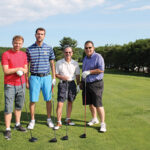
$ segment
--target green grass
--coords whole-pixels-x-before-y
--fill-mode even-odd
[[[65,135],[65,126],[63,125],[62,129],[56,131],[57,143],[49,143],[48,141],[54,137],[54,133],[52,129],[48,128],[46,125],[46,112],[45,103],[43,100],[42,95],[40,95],[40,99],[36,106],[36,125],[33,131],[33,136],[38,138],[38,142],[32,143],[28,142],[29,136],[30,138],[29,132],[25,133],[21,133],[12,129],[15,123],[14,114],[13,117],[11,126],[12,130],[12,139],[8,141],[4,139],[3,132],[5,129],[3,113],[4,105],[3,80],[3,75],[1,67],[0,70],[0,78],[1,76],[0,85],[0,146],[0,150],[21,150],[19,149],[28,150],[50,150],[48,149],[55,150],[108,150],[149,150],[150,146],[149,142],[150,136],[150,98],[150,78],[137,76],[113,74],[109,73],[110,74],[105,73],[104,81],[105,87],[103,97],[103,103],[105,108],[106,114],[107,132],[103,134],[99,133],[99,124],[92,127],[87,127],[87,139],[80,139],[79,136],[84,133],[84,107],[82,106],[81,91],[77,96],[74,105],[72,114],[72,118],[76,125],[77,126],[68,127],[68,131],[69,141],[62,141],[61,137]],[[24,127],[28,124],[25,109],[23,109],[22,118],[22,123]],[[29,100],[28,89],[26,92],[26,99],[28,111],[29,111]],[[91,120],[91,115],[89,110],[87,106],[87,121]],[[57,87],[55,87],[55,93],[54,97],[55,101],[55,106],[56,108],[57,92]],[[65,111],[66,109],[64,104],[62,120],[63,122],[65,118]]]

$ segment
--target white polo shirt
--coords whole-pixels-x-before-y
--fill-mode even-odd
[[[58,74],[64,76],[68,76],[69,78],[68,82],[69,81],[71,81],[76,79],[76,75],[80,75],[80,70],[78,62],[74,61],[76,60],[70,59],[72,60],[68,63],[64,58],[56,62],[56,74]]]

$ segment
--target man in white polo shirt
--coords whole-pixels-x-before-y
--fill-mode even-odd
[[[70,120],[71,114],[73,101],[75,100],[76,95],[80,90],[79,86],[80,80],[80,69],[78,64],[79,63],[72,59],[73,52],[71,47],[67,46],[64,50],[64,58],[56,62],[56,76],[59,80],[60,79],[58,86],[58,95],[57,102],[58,100],[57,107],[57,125],[53,128],[57,130],[58,129],[62,126],[61,118],[62,116],[62,110],[64,102],[67,98],[68,101],[67,108],[67,114],[66,123],[69,125],[75,125],[75,123],[71,122],[71,118]],[[76,78],[77,86],[76,85],[75,81],[74,81]]]

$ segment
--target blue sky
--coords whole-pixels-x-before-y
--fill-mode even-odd
[[[47,31],[46,35],[45,42],[53,46],[59,46],[59,41],[64,37],[70,37],[78,41],[78,47],[83,47],[85,40],[91,40],[95,43],[95,47],[99,46],[103,46],[107,44],[123,44],[140,39],[150,38],[150,0],[31,0],[0,0],[0,46],[8,47],[12,46],[11,42],[14,35],[21,35],[25,38],[24,47],[30,46],[35,40],[34,34],[37,27],[44,27]]]

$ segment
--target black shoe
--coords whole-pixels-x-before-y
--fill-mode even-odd
[[[6,130],[4,133],[4,137],[8,140],[12,139],[11,138],[11,131],[10,130]]]
[[[14,129],[15,129],[22,132],[26,132],[27,130],[20,125],[18,126],[15,125]]]

